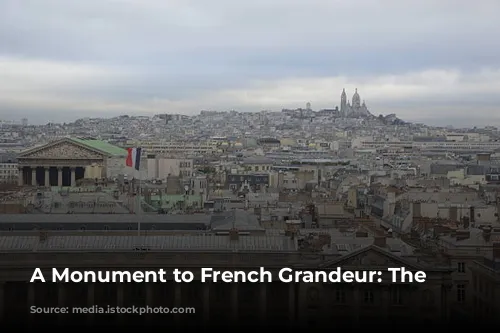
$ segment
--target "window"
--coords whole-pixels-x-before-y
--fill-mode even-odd
[[[108,231],[110,229],[108,225],[105,225],[104,228],[104,230]]]
[[[465,273],[465,263],[463,262],[459,262],[458,265],[458,272],[461,273]]]
[[[457,285],[457,301],[461,303],[463,303],[465,300],[465,286],[464,284],[461,284]]]
[[[373,304],[374,302],[374,295],[372,290],[366,290],[364,293],[364,303],[369,304]]]

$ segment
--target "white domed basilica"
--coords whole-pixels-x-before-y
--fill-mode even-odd
[[[347,95],[344,88],[341,95],[341,105],[340,110],[342,117],[354,118],[365,117],[371,116],[371,114],[367,108],[365,102],[361,103],[360,95],[358,94],[357,89],[352,97],[352,106],[347,99]]]

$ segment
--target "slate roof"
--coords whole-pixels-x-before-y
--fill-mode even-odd
[[[486,171],[486,167],[482,165],[471,165],[467,167],[467,175],[485,175]]]
[[[434,175],[447,175],[448,172],[453,171],[460,169],[461,166],[454,164],[432,164],[430,167],[430,173]]]
[[[153,251],[181,250],[186,251],[233,251],[237,250],[246,251],[296,251],[294,243],[289,237],[281,236],[240,236],[237,241],[231,241],[229,237],[212,235],[140,236],[50,236],[44,241],[40,241],[40,236],[0,236],[0,251],[26,251],[31,252],[82,251],[102,252],[119,251],[135,251],[139,249]]]
[[[214,215],[212,217],[212,229],[215,231],[228,231],[234,228],[238,229],[240,231],[266,231],[260,225],[256,215],[240,210],[233,210],[225,213]]]
[[[141,215],[131,214],[0,214],[0,223],[10,223],[14,224],[19,223],[31,223],[35,224],[40,223],[73,223],[77,224],[94,223],[106,223],[110,224],[115,223],[128,223],[137,224],[140,218],[141,223],[182,223],[186,224],[191,223],[201,223],[210,226],[211,216],[204,214],[180,215],[175,215],[145,214]]]

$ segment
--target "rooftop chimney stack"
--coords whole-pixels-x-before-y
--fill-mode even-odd
[[[45,242],[48,238],[48,232],[45,230],[41,230],[39,236],[39,240],[41,243]]]
[[[486,226],[488,227],[483,228],[482,233],[483,237],[486,242],[489,242],[491,238],[492,228],[490,226]]]
[[[230,241],[238,241],[239,237],[239,233],[238,229],[234,228],[233,228],[229,231],[229,235]]]
[[[301,221],[299,220],[287,220],[285,223],[285,235],[290,237],[293,239],[298,233],[300,229]]]

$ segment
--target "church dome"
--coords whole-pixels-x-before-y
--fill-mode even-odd
[[[356,87],[355,92],[352,98],[352,103],[353,107],[359,107],[361,105],[361,101],[360,96],[358,93],[357,89]]]

